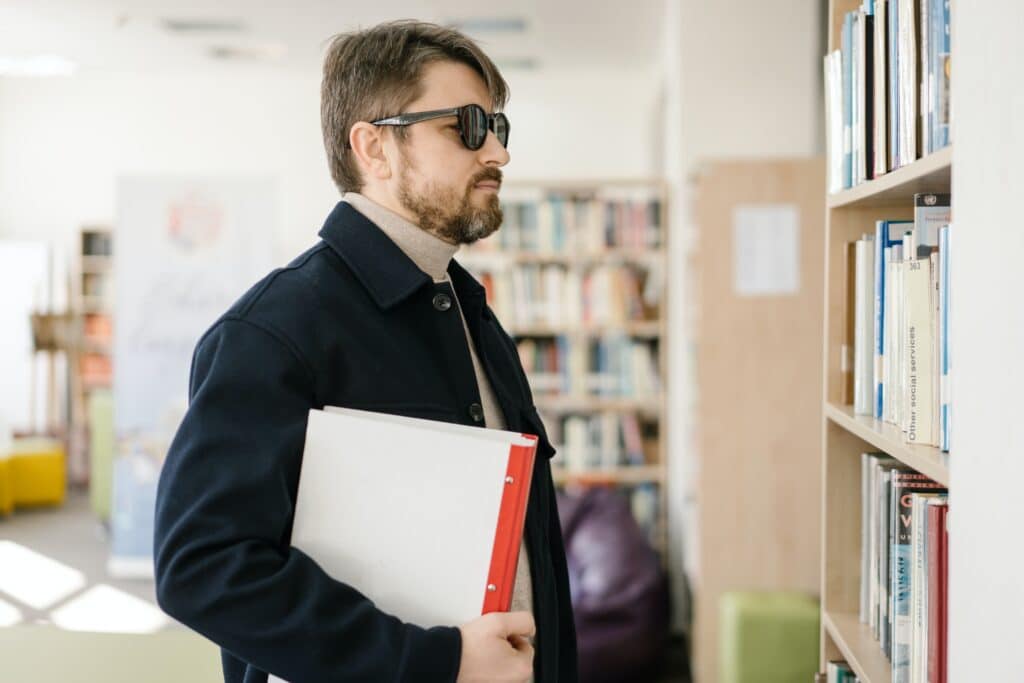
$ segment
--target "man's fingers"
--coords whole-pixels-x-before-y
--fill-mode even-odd
[[[533,637],[536,630],[533,616],[529,612],[521,611],[507,613],[501,621],[501,626],[506,636],[513,635]]]
[[[530,641],[527,637],[516,635],[510,635],[508,639],[510,643],[517,652],[529,654],[532,658],[533,652],[533,647]]]

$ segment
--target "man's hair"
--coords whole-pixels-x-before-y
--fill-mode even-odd
[[[372,28],[340,34],[332,38],[325,55],[321,93],[321,123],[331,176],[340,191],[361,191],[364,182],[351,149],[347,148],[349,133],[353,125],[360,121],[372,121],[399,113],[422,94],[422,75],[425,65],[440,61],[455,61],[467,65],[480,75],[488,90],[495,110],[502,110],[508,98],[508,86],[495,65],[472,39],[456,30],[424,22],[404,20],[380,24]],[[403,126],[392,129],[398,140],[405,140],[406,130]]]

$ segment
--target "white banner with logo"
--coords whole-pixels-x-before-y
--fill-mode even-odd
[[[112,506],[112,551],[109,571],[118,576],[151,576],[154,504],[157,479],[167,449],[186,408],[191,355],[200,336],[240,295],[273,267],[273,244],[277,215],[275,182],[265,178],[216,178],[135,177],[119,179],[117,190],[118,211],[115,236],[114,396],[117,445]]]

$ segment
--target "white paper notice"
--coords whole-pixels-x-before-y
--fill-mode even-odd
[[[797,293],[800,286],[799,223],[799,209],[794,205],[749,205],[733,208],[734,285],[737,296],[789,295]]]

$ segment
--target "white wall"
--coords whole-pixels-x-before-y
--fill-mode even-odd
[[[696,400],[692,348],[693,320],[687,304],[693,284],[687,260],[693,238],[690,179],[702,160],[731,158],[806,157],[822,153],[822,136],[821,45],[823,15],[820,0],[785,0],[760,4],[745,0],[719,0],[715,2],[665,0],[665,24],[665,173],[673,193],[670,286],[671,297],[670,402],[673,430],[670,435],[673,536],[677,551],[682,553],[688,575],[696,579],[700,549],[688,540],[696,538],[699,510],[696,506],[693,407]]]
[[[1017,0],[1001,0],[985,3],[953,3],[952,12],[953,216],[951,342],[953,413],[952,452],[950,458],[950,552],[949,681],[1021,680],[1016,654],[1024,631],[1024,584],[1020,577],[1024,559],[1024,511],[1021,489],[1024,478],[1024,433],[1020,428],[1024,367],[1020,362],[1024,341],[1024,309],[1019,302],[1024,286],[1020,255],[1024,254],[1024,233],[1017,199],[1024,184],[1024,92],[1021,88],[1024,60],[1018,39],[1024,22],[1024,6]]]
[[[75,233],[84,222],[109,222],[113,219],[115,178],[123,174],[269,174],[279,178],[279,228],[275,248],[282,261],[309,245],[337,198],[324,156],[319,123],[319,69],[299,70],[212,67],[201,72],[116,73],[88,74],[62,79],[0,79],[0,236],[52,240],[70,250]],[[645,123],[655,117],[659,77],[655,68],[612,71],[552,70],[507,73],[512,93],[510,105],[512,160],[506,178],[648,177],[657,174],[656,141],[660,133]]]

